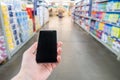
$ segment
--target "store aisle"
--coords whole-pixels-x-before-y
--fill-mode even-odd
[[[64,43],[63,48],[62,61],[60,64],[54,71],[51,75],[48,80],[120,80],[120,62],[117,61],[115,56],[107,49],[93,38],[83,30],[77,25],[73,23],[70,17],[66,17],[62,19],[56,18],[58,17],[52,17],[49,22],[43,29],[54,29],[58,31],[58,40],[63,42]],[[22,54],[25,49],[19,51],[19,54],[15,55],[15,57],[0,69],[0,80],[8,80],[19,71],[20,63]],[[26,48],[27,48],[36,40],[35,37],[30,41],[30,42],[26,44]]]
[[[62,42],[64,43],[63,48],[62,61],[61,63],[52,74],[49,78],[48,80],[120,80],[120,62],[117,61],[115,56],[107,49],[93,38],[83,30],[76,24],[73,24],[70,17],[66,17],[62,19],[59,19],[56,17],[52,18],[51,18],[50,22],[46,26],[45,28],[48,29],[54,29],[58,31],[58,40],[64,41]]]

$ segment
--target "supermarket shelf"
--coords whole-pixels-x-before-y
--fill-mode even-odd
[[[114,11],[116,10],[112,11],[105,11],[108,13],[120,13],[120,9],[119,11]]]
[[[89,30],[88,32],[85,28],[81,27],[83,26],[81,25],[77,22],[76,21],[74,22],[78,25],[84,30],[89,33]]]
[[[114,11],[101,11],[97,10],[99,11],[91,11],[94,12],[103,12],[107,13],[105,12],[110,13],[120,13],[120,9],[119,11],[112,10]]]
[[[4,38],[5,42],[6,44],[7,43],[6,35],[4,34],[6,34],[5,31],[3,19],[2,15],[1,4],[0,7],[0,26],[2,27],[3,31]],[[9,50],[8,46],[9,45],[5,44],[7,54],[8,58],[12,58],[11,57],[8,50]]]
[[[75,23],[79,25],[81,28],[87,32],[93,37],[97,40],[107,48],[111,51],[116,55],[118,60],[120,60],[120,53],[117,52],[110,47],[99,39],[94,35],[90,32],[83,28],[82,25],[81,25],[75,21]]]
[[[79,10],[79,12],[88,12],[90,10]]]
[[[91,17],[91,19],[101,22],[112,25],[113,26],[120,28],[120,26],[113,24],[110,22],[106,22],[108,21],[101,20],[94,18]]]
[[[87,3],[82,5],[80,6],[87,6],[91,4]]]
[[[103,11],[95,10],[97,11],[93,10],[92,12],[105,12],[107,11]]]
[[[119,56],[120,54],[120,53],[117,52],[110,47],[99,39],[94,35],[90,32],[91,37],[92,36],[101,43],[107,48],[111,51],[117,56]]]
[[[94,1],[94,3],[99,3],[108,2],[108,0],[101,0],[97,1]]]
[[[79,15],[75,15],[75,17],[81,17]]]
[[[28,38],[28,40],[27,40],[21,45],[14,49],[11,53],[11,57],[17,53],[19,49],[20,50],[30,39],[31,40],[32,37],[36,35],[35,34],[34,32],[30,38]]]
[[[90,16],[80,15],[81,16],[86,18],[90,18],[91,20],[91,17]]]

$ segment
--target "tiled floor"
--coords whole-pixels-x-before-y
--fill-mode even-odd
[[[88,34],[88,33],[83,30],[77,25],[73,23],[70,17],[66,17],[62,19],[56,18],[58,17],[52,17],[47,25],[45,25],[44,29],[52,29],[57,30],[58,34],[58,41],[62,41],[64,44],[63,46],[62,61],[60,64],[54,71],[48,79],[49,80],[120,80],[120,61],[119,63],[116,59],[116,55],[115,57],[112,52],[111,52],[102,45]],[[0,68],[0,80],[10,80],[10,78],[14,76],[19,70],[20,65],[21,61],[21,57],[24,50],[28,48],[36,39],[34,37],[30,42],[26,44],[25,48],[23,48],[19,51],[17,55],[15,55],[13,59],[12,59],[6,64]]]

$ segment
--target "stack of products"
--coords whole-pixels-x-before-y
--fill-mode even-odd
[[[119,20],[120,16],[120,1],[118,0],[109,0],[105,2],[104,1],[100,3],[98,2],[99,3],[94,3],[92,7],[92,15],[90,15],[94,18],[96,18],[100,20],[102,19],[102,20],[118,25],[116,26],[120,26],[120,18]]]
[[[76,7],[74,11],[74,14],[76,15],[73,15],[75,19],[74,18],[75,22],[79,22],[79,25],[83,28],[88,32],[93,34],[95,38],[99,39],[100,42],[104,44],[108,47],[109,47],[110,50],[114,51],[114,52],[118,57],[120,54],[119,54],[120,52],[120,0],[92,0],[92,6],[90,5],[89,11],[91,17],[89,17],[88,13],[84,13],[89,9],[85,7],[89,6],[89,5],[83,4],[85,1],[89,1],[87,0],[80,0],[76,5]]]
[[[118,49],[120,49],[119,45],[120,46],[119,40],[120,38],[120,28],[118,27],[116,27],[112,25],[101,22],[100,22],[93,20],[91,22],[90,32],[92,33],[103,42],[109,46],[110,47],[114,49],[115,49],[115,50],[120,52],[120,50]],[[115,44],[116,43],[118,44]]]
[[[17,0],[11,2],[9,1],[5,2],[1,2],[1,11],[3,16],[2,20],[3,18],[3,24],[5,32],[5,37],[7,41],[6,40],[10,54],[9,52],[9,55],[14,55],[12,54],[11,54],[13,50],[14,50],[25,42],[32,36],[33,32],[33,22],[31,18],[30,20],[29,13],[28,15],[27,10],[22,11],[24,10],[22,10],[20,1],[19,1],[16,3]]]
[[[120,36],[120,14],[119,14],[120,12],[118,11],[119,9],[119,3],[120,1],[116,0],[117,1],[113,0],[109,0],[107,1],[99,2],[95,1],[97,2],[93,4],[92,8],[91,17],[92,15],[92,20],[91,24],[90,31],[91,32],[98,38],[103,42],[113,49],[118,52],[120,52],[120,46],[119,48],[120,44],[119,42]],[[99,21],[93,19],[95,18],[99,20]],[[102,19],[102,23],[101,21]]]
[[[3,14],[3,20],[4,20],[4,28],[5,28],[5,34],[7,38],[8,47],[10,51],[13,50],[15,48],[15,43],[14,43],[14,36],[13,36],[13,33],[14,31],[12,31],[12,29],[14,30],[14,28],[16,28],[16,26],[14,25],[12,26],[12,28],[11,28],[11,24],[10,23],[13,23],[13,18],[12,18],[14,14],[12,12],[9,12],[7,4],[1,3],[2,13]],[[11,17],[11,20],[10,20],[10,17]],[[10,14],[9,14],[10,13]],[[16,31],[15,32],[16,32]]]
[[[35,30],[34,22],[35,24],[35,22],[33,14],[33,8],[28,8],[27,6],[26,10],[29,16],[29,20],[28,18],[29,22],[29,24],[31,32],[32,34]]]
[[[89,31],[90,26],[89,28],[90,21],[89,18],[84,18],[82,15],[80,18],[80,22],[79,23],[81,26],[82,27],[86,30]]]
[[[108,0],[108,2],[106,6],[106,10],[109,11],[119,11],[120,9],[120,1],[118,0]]]
[[[18,25],[19,26],[21,31],[20,34],[21,42],[25,42],[30,36],[30,30],[28,20],[28,15],[26,11],[19,11],[21,12],[16,12],[16,14]]]
[[[89,14],[90,4],[89,5],[90,1],[91,0],[82,0],[80,3],[81,6],[77,7],[79,8],[79,13],[80,15],[89,16],[90,12]]]
[[[90,0],[82,0],[78,3],[77,4],[76,8],[75,6],[74,16],[73,14],[74,18],[73,16],[74,20],[76,20],[85,30],[89,31],[90,26],[89,28],[90,21],[88,17],[89,15],[90,17]]]
[[[6,44],[4,38],[4,36],[2,32],[3,32],[1,26],[0,29],[0,65],[5,59],[6,61],[7,55],[7,50],[5,46]]]

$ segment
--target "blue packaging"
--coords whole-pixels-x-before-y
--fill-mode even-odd
[[[8,5],[8,10],[11,11],[12,9],[12,5]]]
[[[16,42],[16,45],[19,45],[20,43],[18,39]]]
[[[17,33],[17,31],[15,30],[13,32],[15,36]]]
[[[9,16],[12,17],[13,17],[13,12],[9,12]]]
[[[15,40],[19,39],[18,38],[17,34],[16,36],[15,34]]]
[[[95,29],[97,30],[99,27],[99,22],[97,20],[95,24]]]
[[[16,30],[16,25],[14,23],[12,26],[13,31],[15,28]]]
[[[14,23],[14,19],[12,18],[10,18],[10,24]]]

